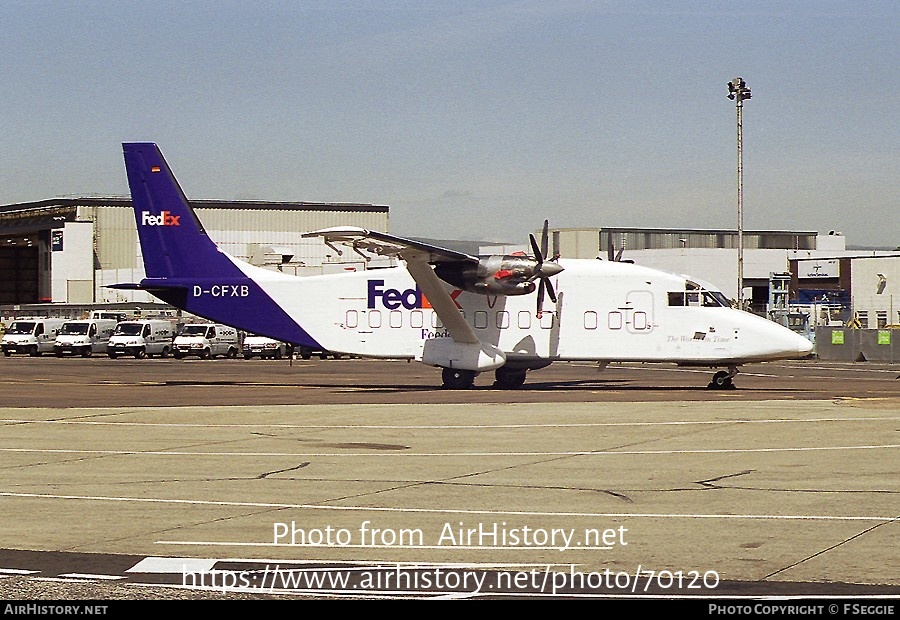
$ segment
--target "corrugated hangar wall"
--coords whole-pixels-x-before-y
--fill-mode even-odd
[[[64,198],[0,205],[0,231],[4,235],[0,251],[0,305],[47,303],[149,302],[154,300],[144,292],[118,291],[106,288],[109,284],[140,281],[145,275],[131,200],[121,197]],[[307,275],[345,268],[347,263],[362,269],[361,257],[346,251],[340,256],[317,239],[304,239],[301,233],[333,226],[352,226],[388,231],[389,207],[356,203],[279,202],[193,200],[191,204],[211,237],[228,253],[261,266],[301,275]]]
[[[243,208],[239,203],[229,203],[228,207],[207,205],[192,201],[192,205],[208,234],[224,251],[237,258],[272,268],[278,268],[261,260],[267,248],[275,248],[278,255],[292,255],[290,266],[304,265],[310,274],[325,263],[346,262],[356,263],[361,259],[350,251],[338,256],[318,238],[303,238],[302,233],[334,226],[354,226],[381,231],[388,231],[389,215],[387,207],[373,205],[305,204],[301,206],[258,203]],[[108,284],[139,281],[144,275],[133,210],[129,205],[85,206],[79,208],[78,219],[94,221],[95,301],[116,303],[152,301],[152,297],[142,291],[123,291],[105,288]]]
[[[308,209],[212,208],[194,205],[196,212],[208,234],[222,249],[236,257],[247,261],[250,257],[249,244],[281,246],[294,249],[296,260],[318,265],[334,253],[317,238],[304,239],[301,233],[333,226],[356,226],[381,231],[388,230],[388,211],[367,210],[359,205],[342,211],[339,206],[319,211],[312,205]],[[95,257],[97,269],[130,269],[142,267],[133,210],[124,206],[80,207],[78,216],[80,220],[92,220],[95,224]]]

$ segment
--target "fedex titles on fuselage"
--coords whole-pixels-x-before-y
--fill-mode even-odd
[[[419,309],[431,309],[431,305],[418,286],[402,291],[393,288],[383,289],[385,280],[375,280],[369,279],[368,284],[367,308],[376,309],[376,300],[380,299],[383,307],[389,310],[396,310],[402,306],[408,310]],[[449,294],[458,309],[463,309],[455,299],[463,292],[457,288]]]
[[[407,310],[432,309],[431,305],[418,286],[401,291],[393,288],[383,288],[386,281],[378,279],[369,279],[367,283],[368,292],[367,299],[367,308],[371,310],[377,309],[376,300],[380,300],[382,306],[389,310],[398,310],[401,306]],[[426,328],[421,328],[421,339],[426,340],[436,338],[446,338],[451,336],[447,330],[430,330]],[[457,308],[462,309],[456,299],[463,291],[458,289],[449,294]]]

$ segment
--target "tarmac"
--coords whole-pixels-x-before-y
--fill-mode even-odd
[[[900,598],[898,435],[900,416],[900,364],[799,362],[744,366],[733,390],[706,390],[712,370],[656,365],[557,364],[532,373],[522,390],[495,390],[487,373],[469,390],[442,390],[438,370],[414,363],[370,360],[202,360],[17,357],[0,359],[0,449],[4,474],[0,487],[0,592],[5,598],[406,598],[831,597]]]

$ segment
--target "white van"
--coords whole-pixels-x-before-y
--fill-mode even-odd
[[[113,334],[110,338],[107,347],[108,356],[113,359],[125,355],[132,355],[137,359],[159,355],[165,359],[172,352],[175,333],[175,326],[171,321],[146,319],[123,321],[118,323]]]
[[[248,335],[244,338],[242,350],[244,359],[250,359],[257,356],[261,359],[271,358],[276,360],[286,356],[291,352],[291,347],[285,343],[277,340],[262,336],[254,335]]]
[[[196,355],[203,359],[209,359],[216,356],[221,355],[231,358],[236,358],[241,348],[240,335],[237,329],[233,327],[215,323],[194,323],[184,325],[180,333],[175,337],[173,345],[173,356],[180,359],[190,355]]]
[[[85,319],[83,320],[70,320],[63,323],[57,335],[53,348],[56,356],[61,358],[65,353],[78,354],[86,358],[94,353],[105,353],[109,339],[114,331],[117,321],[113,319]]]
[[[6,331],[0,343],[4,355],[8,357],[15,353],[26,353],[32,356],[39,356],[53,351],[55,339],[60,328],[66,320],[51,318],[36,317],[16,319]]]

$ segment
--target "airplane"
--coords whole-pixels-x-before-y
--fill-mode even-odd
[[[337,274],[297,277],[255,266],[224,253],[206,233],[156,143],[131,141],[122,145],[146,276],[138,283],[111,284],[111,288],[143,290],[176,307],[204,318],[299,346],[370,358],[414,360],[441,369],[443,388],[470,389],[479,373],[494,371],[494,387],[513,390],[524,385],[527,372],[558,362],[650,362],[717,368],[709,388],[732,389],[740,364],[807,357],[812,342],[780,325],[732,306],[722,292],[700,280],[643,267],[610,255],[609,260],[547,257],[547,222],[539,245],[533,234],[529,239],[533,254],[476,256],[420,241],[355,227],[335,227],[305,233],[304,237],[318,237],[335,251],[342,245],[362,255],[399,258],[400,266]]]

